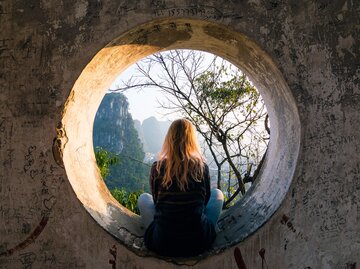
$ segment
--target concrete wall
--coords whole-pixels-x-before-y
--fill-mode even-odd
[[[359,30],[359,1],[349,0],[327,1],[272,1],[259,0],[237,1],[226,0],[210,1],[100,1],[11,1],[0,1],[0,257],[0,268],[241,268],[294,268],[304,269],[331,268],[354,269],[360,266],[360,157]],[[107,88],[98,90],[97,86],[105,87],[130,61],[118,65],[107,52],[107,48],[129,44],[119,37],[135,28],[164,20],[169,23],[180,19],[185,26],[187,20],[195,26],[207,21],[219,25],[218,31],[212,34],[227,44],[238,43],[240,39],[251,40],[240,44],[254,44],[254,52],[250,49],[237,52],[252,54],[255,68],[247,70],[252,78],[268,82],[262,93],[266,96],[272,84],[258,72],[265,62],[274,67],[275,78],[285,82],[296,108],[300,126],[294,124],[294,133],[299,134],[298,152],[289,166],[294,172],[285,181],[290,183],[281,200],[276,192],[266,197],[266,204],[272,196],[278,205],[263,223],[253,223],[258,227],[238,242],[239,235],[233,230],[227,233],[228,241],[215,251],[200,257],[184,260],[168,260],[128,245],[126,239],[114,235],[111,229],[107,229],[108,216],[91,212],[89,206],[109,195],[96,180],[89,179],[90,188],[84,182],[78,183],[70,164],[66,164],[65,156],[78,156],[81,147],[65,150],[74,141],[66,134],[68,109],[92,96],[97,101]],[[135,57],[172,46],[179,47],[188,39],[201,48],[205,39],[193,39],[191,34],[182,32],[172,41],[172,35],[149,35],[149,40],[137,40],[147,51],[126,51]],[[112,72],[99,81],[92,80],[89,70],[100,56],[105,58]],[[71,163],[79,169],[94,168],[93,156],[85,150],[81,160],[74,157]],[[239,39],[220,34],[222,28],[229,28],[245,37]],[[137,225],[136,216],[131,216],[118,225]],[[92,119],[84,116],[89,112],[80,109],[77,114],[90,124]],[[218,51],[223,46],[215,42],[208,50]],[[267,105],[276,106],[273,95],[269,95]],[[91,186],[96,186],[102,192],[90,194]],[[274,108],[273,118],[280,118],[280,110]],[[71,130],[82,131],[81,126],[71,125]],[[274,146],[272,159],[280,159]],[[79,85],[89,86],[88,91],[80,91]],[[269,169],[262,172],[279,178],[282,174],[267,173]],[[89,104],[89,111],[96,107],[95,101]],[[79,189],[89,189],[85,196]],[[84,84],[87,78],[92,81],[90,85]],[[234,54],[229,52],[229,57],[235,61]],[[247,217],[236,216],[243,221]]]

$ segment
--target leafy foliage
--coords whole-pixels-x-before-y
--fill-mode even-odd
[[[112,195],[118,202],[131,211],[139,215],[139,210],[137,207],[137,202],[139,197],[143,192],[143,190],[140,190],[132,192],[128,192],[124,187],[120,188],[116,187],[110,191]],[[109,176],[110,167],[115,165],[115,166],[119,164],[119,160],[118,156],[100,147],[98,147],[95,153],[97,164],[100,170],[101,175],[104,180]]]
[[[119,163],[119,157],[112,153],[107,151],[101,147],[97,147],[95,151],[95,156],[97,165],[100,170],[100,173],[103,179],[107,178],[110,174],[110,168],[111,166]]]
[[[140,190],[133,192],[128,192],[124,189],[126,188],[114,188],[111,192],[112,196],[122,205],[127,208],[131,211],[137,214],[140,214],[139,210],[137,206],[137,203],[139,196],[144,192]]]

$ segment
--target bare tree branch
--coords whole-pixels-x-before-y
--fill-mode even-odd
[[[265,107],[258,93],[241,71],[232,67],[224,60],[214,57],[209,61],[201,52],[185,50],[175,50],[156,54],[144,60],[137,65],[138,73],[122,86],[115,90],[144,89],[148,87],[153,87],[159,89],[164,93],[166,102],[158,102],[160,107],[172,113],[179,113],[190,120],[194,125],[206,144],[212,159],[217,168],[217,185],[221,190],[222,184],[222,173],[228,171],[228,194],[226,205],[231,204],[240,192],[245,193],[245,183],[253,181],[262,165],[263,157],[259,163],[261,148],[267,147],[266,136],[270,134],[268,118]],[[230,195],[231,187],[234,180],[237,189]],[[252,167],[258,167],[253,174]],[[160,70],[154,73],[153,69]]]

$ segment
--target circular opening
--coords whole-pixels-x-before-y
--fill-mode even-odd
[[[96,159],[102,176],[113,197],[123,205],[134,212],[139,213],[136,205],[138,196],[144,192],[150,192],[149,179],[150,168],[160,150],[169,126],[173,120],[183,117],[189,118],[199,131],[197,133],[199,144],[210,170],[211,187],[222,189],[225,197],[224,207],[227,209],[237,202],[250,187],[259,169],[266,150],[269,137],[269,122],[264,102],[256,89],[237,67],[220,57],[203,51],[177,49],[154,54],[144,58],[123,72],[115,81],[104,97],[97,111],[93,128],[93,141]],[[198,118],[205,118],[213,119],[213,123],[226,134],[226,153],[222,143],[216,136],[215,130]],[[245,184],[239,184],[238,176]],[[181,89],[180,96],[177,89]]]
[[[267,154],[256,182],[239,203],[232,207],[223,214],[219,222],[220,231],[213,246],[213,251],[224,249],[241,241],[261,227],[274,213],[284,198],[289,188],[296,166],[300,142],[300,123],[296,105],[289,89],[281,74],[269,57],[253,42],[241,34],[221,25],[205,21],[176,19],[157,21],[140,26],[115,39],[98,53],[85,68],[74,85],[63,112],[61,137],[66,137],[63,150],[63,162],[70,182],[77,196],[91,216],[107,231],[139,255],[147,255],[143,248],[142,239],[145,230],[141,225],[139,216],[119,205],[109,192],[100,175],[96,165],[92,140],[92,131],[95,115],[101,101],[114,79],[129,66],[144,57],[163,50],[180,49],[204,50],[217,55],[235,64],[249,77],[261,94],[265,102],[271,122],[271,135]]]

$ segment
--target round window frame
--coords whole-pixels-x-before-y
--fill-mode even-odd
[[[66,143],[62,150],[62,159],[70,184],[86,210],[104,229],[132,251],[142,256],[152,255],[144,247],[142,238],[145,230],[140,221],[140,217],[120,205],[112,196],[103,181],[96,164],[92,140],[92,129],[96,112],[107,90],[118,75],[132,64],[147,56],[160,51],[175,49],[186,49],[203,50],[217,55],[229,61],[241,69],[251,80],[262,96],[266,105],[271,123],[271,136],[265,160],[256,181],[243,198],[223,214],[219,221],[219,231],[212,249],[199,258],[216,253],[240,242],[255,232],[268,221],[278,208],[289,190],[297,164],[301,138],[301,126],[296,103],[288,86],[281,73],[269,56],[254,42],[242,34],[224,25],[212,22],[192,19],[164,19],[143,24],[117,37],[97,53],[84,69],[75,83],[64,107],[61,123],[62,129],[61,135],[66,137]]]

